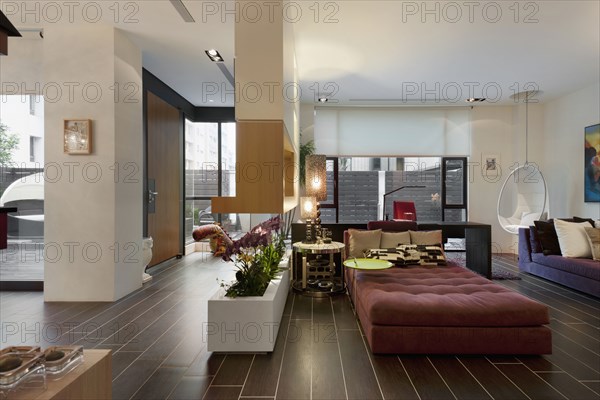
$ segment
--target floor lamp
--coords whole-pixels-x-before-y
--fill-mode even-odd
[[[320,201],[323,201],[327,199],[326,177],[326,155],[308,155],[305,163],[306,185],[306,195],[316,198],[315,240],[321,244],[322,238],[320,212]]]

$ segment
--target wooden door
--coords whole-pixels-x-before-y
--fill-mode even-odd
[[[182,219],[181,210],[181,157],[180,112],[176,109],[149,91],[147,97],[147,165],[149,188],[146,198],[149,202],[148,211],[148,235],[154,239],[153,257],[149,265],[155,265],[180,254],[182,245],[181,240]]]

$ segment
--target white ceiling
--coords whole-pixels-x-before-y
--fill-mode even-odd
[[[440,11],[423,15],[423,2],[342,0],[338,1],[296,1],[288,11],[290,16],[300,8],[302,16],[292,22],[295,40],[298,71],[304,102],[313,102],[315,96],[336,92],[332,97],[341,104],[360,105],[419,103],[464,104],[464,99],[471,96],[496,99],[495,104],[509,104],[513,93],[535,87],[542,91],[540,101],[546,101],[574,91],[598,81],[600,74],[600,2],[596,0],[584,1],[518,1],[518,17],[513,1],[473,2],[472,18],[465,2],[427,1],[426,8]],[[233,2],[183,1],[196,22],[186,23],[168,0],[147,0],[134,2],[140,9],[125,8],[131,1],[121,1],[122,10],[117,24],[107,7],[114,2],[105,2],[103,21],[126,31],[143,53],[144,67],[197,106],[233,106],[233,95],[207,95],[205,88],[216,85],[230,92],[231,87],[219,69],[204,53],[206,49],[217,48],[226,61],[225,66],[233,73],[234,31],[234,15],[226,13],[224,7],[233,8]],[[126,23],[123,17],[132,11],[138,22]],[[24,24],[11,18],[16,27],[36,25],[28,21]],[[210,14],[210,7],[217,7],[216,14]],[[320,10],[317,17],[315,2]]]

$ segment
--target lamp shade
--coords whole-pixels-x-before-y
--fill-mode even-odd
[[[301,218],[306,219],[311,219],[316,218],[317,214],[317,209],[316,205],[317,201],[314,196],[306,196],[300,198]]]
[[[319,201],[323,201],[327,199],[326,176],[326,155],[309,155],[306,159],[305,169],[306,179],[306,192],[308,196],[314,196]]]

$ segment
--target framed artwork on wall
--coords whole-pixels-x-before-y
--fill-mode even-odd
[[[585,202],[600,202],[600,124],[585,127],[584,134],[584,198]]]
[[[501,172],[500,161],[500,156],[496,154],[487,154],[482,156],[482,166],[483,172],[485,177],[491,178],[495,178],[500,176]]]
[[[88,119],[65,119],[64,122],[63,132],[64,138],[64,153],[73,155],[80,154],[91,154],[92,150],[92,120]]]

